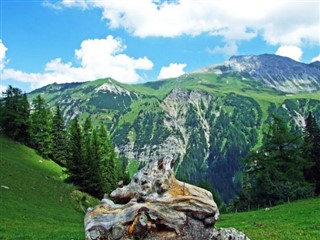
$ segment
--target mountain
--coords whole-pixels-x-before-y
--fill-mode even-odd
[[[67,122],[78,115],[82,121],[89,115],[95,124],[103,123],[108,127],[113,141],[121,157],[132,161],[137,160],[141,162],[157,159],[162,155],[173,154],[178,160],[175,171],[177,175],[181,180],[200,183],[208,180],[226,201],[235,196],[241,182],[240,160],[253,148],[260,144],[262,133],[272,114],[276,114],[284,117],[293,128],[301,128],[304,124],[304,118],[311,110],[319,123],[320,121],[320,100],[318,64],[301,64],[289,59],[273,55],[231,57],[225,64],[213,66],[176,78],[133,85],[122,84],[110,78],[82,83],[52,84],[28,94],[31,99],[41,93],[49,106],[60,105]],[[294,77],[303,70],[305,79],[296,81]],[[284,87],[293,85],[297,91],[283,91]],[[273,62],[268,64],[268,59]],[[313,85],[307,84],[308,80]]]
[[[252,56],[233,56],[228,61],[221,65],[208,67],[199,71],[204,72],[221,74],[226,73],[239,73],[244,79],[248,78],[252,78],[263,83],[267,86],[283,92],[294,93],[304,91],[315,91],[320,89],[320,62],[315,62],[310,64],[306,64],[295,61],[289,58],[270,54],[262,54],[264,55]]]

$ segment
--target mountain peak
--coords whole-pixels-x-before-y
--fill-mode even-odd
[[[285,68],[285,69],[298,67],[300,68],[307,64],[302,63],[294,60],[288,57],[281,56],[273,54],[263,54],[259,55],[248,55],[232,56],[225,64],[229,65],[232,67],[234,65],[240,64],[246,68],[268,68],[272,67],[275,69]]]
[[[227,73],[237,73],[243,76],[244,79],[248,78],[263,82],[267,86],[286,93],[293,93],[305,91],[315,91],[320,89],[320,63],[316,62],[309,64],[301,63],[289,58],[272,54],[263,54],[261,55],[247,55],[233,56],[223,64],[209,67],[202,70],[201,72],[210,72],[218,74]]]
[[[239,61],[258,60],[270,60],[274,59],[281,60],[286,61],[284,60],[294,61],[296,61],[288,57],[273,54],[269,54],[265,53],[267,54],[253,55],[235,55],[230,57],[229,60],[230,61],[235,60]]]

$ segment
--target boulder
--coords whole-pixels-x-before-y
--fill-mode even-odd
[[[128,185],[124,186],[123,183],[119,183],[118,188],[111,193],[111,197],[117,202],[122,204],[116,204],[111,200],[105,197],[97,207],[88,209],[84,220],[85,226],[85,236],[87,240],[93,240],[108,239],[112,240],[139,239],[149,239],[158,240],[162,239],[201,240],[218,240],[231,239],[237,240],[248,239],[245,235],[234,229],[222,229],[218,230],[213,227],[219,216],[218,208],[210,192],[206,190],[177,180],[173,174],[173,168],[175,161],[172,157],[164,157],[166,158],[151,162],[135,174],[132,180]]]

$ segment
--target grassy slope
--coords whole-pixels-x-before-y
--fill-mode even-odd
[[[83,213],[76,211],[74,207],[78,203],[71,199],[71,192],[75,193],[73,186],[63,183],[63,179],[62,168],[51,161],[42,159],[31,149],[0,136],[0,185],[8,186],[9,189],[0,186],[0,239],[84,239],[83,226]]]
[[[320,198],[310,199],[272,207],[270,211],[266,211],[262,210],[231,214],[221,214],[221,220],[217,223],[217,227],[234,227],[246,233],[250,239],[269,240],[269,239],[286,240],[316,240],[320,239]]]

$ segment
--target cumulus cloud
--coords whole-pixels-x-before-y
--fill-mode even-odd
[[[142,80],[142,78],[137,72],[137,70],[150,70],[153,68],[153,64],[147,57],[143,57],[135,59],[123,53],[125,51],[126,47],[121,40],[110,35],[103,39],[90,39],[82,42],[80,49],[75,50],[75,55],[81,66],[75,66],[70,62],[64,63],[61,58],[54,59],[47,63],[44,70],[44,73],[27,73],[13,69],[3,69],[3,79],[9,79],[31,83],[31,87],[34,89],[54,82],[58,83],[75,82],[80,82],[94,80],[100,78],[110,77],[124,83],[133,83]]]
[[[296,61],[301,61],[301,57],[303,53],[303,50],[302,52],[301,48],[294,46],[283,46],[279,47],[275,54],[281,56],[289,57],[290,58]]]
[[[1,71],[4,67],[7,61],[6,58],[6,53],[7,49],[5,45],[3,43],[1,39],[0,40],[0,69]]]
[[[187,65],[186,64],[170,63],[169,66],[166,66],[162,67],[158,76],[157,79],[164,79],[178,77],[184,74],[184,69]]]
[[[311,61],[311,62],[320,61],[320,53],[318,56],[314,57]]]
[[[304,43],[313,44],[318,44],[319,38],[319,1],[314,1],[272,0],[266,1],[240,0],[229,0],[225,1],[213,0],[192,1],[188,0],[166,1],[142,0],[115,0],[101,1],[79,0],[64,0],[55,4],[61,7],[78,7],[85,9],[93,7],[102,9],[102,16],[108,23],[109,27],[114,28],[122,28],[136,36],[143,37],[155,36],[158,37],[175,37],[183,35],[190,35],[194,36],[206,33],[217,36],[222,36],[226,41],[243,40],[249,40],[260,34],[268,44],[276,45],[294,45],[299,46]]]

